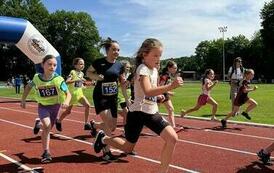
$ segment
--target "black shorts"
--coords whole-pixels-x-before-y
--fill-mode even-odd
[[[105,97],[103,96],[93,95],[93,100],[95,108],[96,113],[97,115],[101,112],[105,110],[110,109],[112,117],[115,118],[117,118],[117,112],[118,100],[116,94],[115,96],[111,96]]]
[[[127,108],[127,106],[126,102],[122,102],[121,104],[120,102],[120,106],[123,110],[126,106]]]
[[[126,140],[132,143],[136,143],[137,142],[144,125],[157,134],[160,135],[160,134],[165,127],[169,125],[169,123],[159,114],[149,114],[139,111],[136,111],[132,112],[128,112],[127,117],[127,122],[125,126],[125,134]]]
[[[241,106],[246,103],[249,99],[249,97],[245,96],[241,97],[240,95],[239,97],[237,96],[234,101],[234,105],[237,106]]]

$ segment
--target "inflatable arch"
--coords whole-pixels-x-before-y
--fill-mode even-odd
[[[0,42],[5,43],[14,44],[30,59],[31,59],[35,66],[37,72],[42,72],[43,70],[40,64],[45,56],[50,54],[55,56],[57,60],[57,67],[56,71],[60,76],[61,74],[61,59],[60,55],[56,50],[42,35],[30,22],[24,19],[20,18],[8,17],[4,16],[0,16]]]

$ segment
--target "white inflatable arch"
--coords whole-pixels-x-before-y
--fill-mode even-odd
[[[20,18],[8,17],[4,16],[0,16],[0,42],[5,43],[14,44],[30,59],[31,59],[35,66],[37,72],[42,72],[41,63],[43,58],[47,55],[53,55],[56,57],[57,61],[57,66],[56,73],[60,74],[61,76],[61,59],[60,55],[56,50],[41,34],[30,22],[24,19]]]

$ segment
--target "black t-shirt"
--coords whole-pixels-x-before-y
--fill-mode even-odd
[[[104,83],[115,82],[117,85],[118,87],[118,81],[120,74],[122,74],[124,71],[123,66],[120,62],[116,60],[115,63],[111,63],[106,60],[106,58],[99,58],[101,59],[96,59],[92,64],[93,68],[96,70],[97,74],[101,74],[104,76],[104,80],[102,81],[97,81],[94,91],[97,94],[102,95],[102,84]]]

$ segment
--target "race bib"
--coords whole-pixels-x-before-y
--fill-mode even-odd
[[[107,96],[109,96],[114,95],[118,93],[118,89],[117,84],[116,82],[109,82],[105,83],[102,83],[102,95]]]
[[[38,90],[41,97],[49,97],[58,95],[58,94],[57,90],[55,86],[40,86],[42,87],[38,87]]]
[[[74,87],[78,88],[81,87],[82,87],[83,83],[83,81],[81,80],[77,81],[74,82]]]
[[[157,97],[155,96],[151,97],[145,96],[144,103],[151,104],[155,104],[157,101]]]

